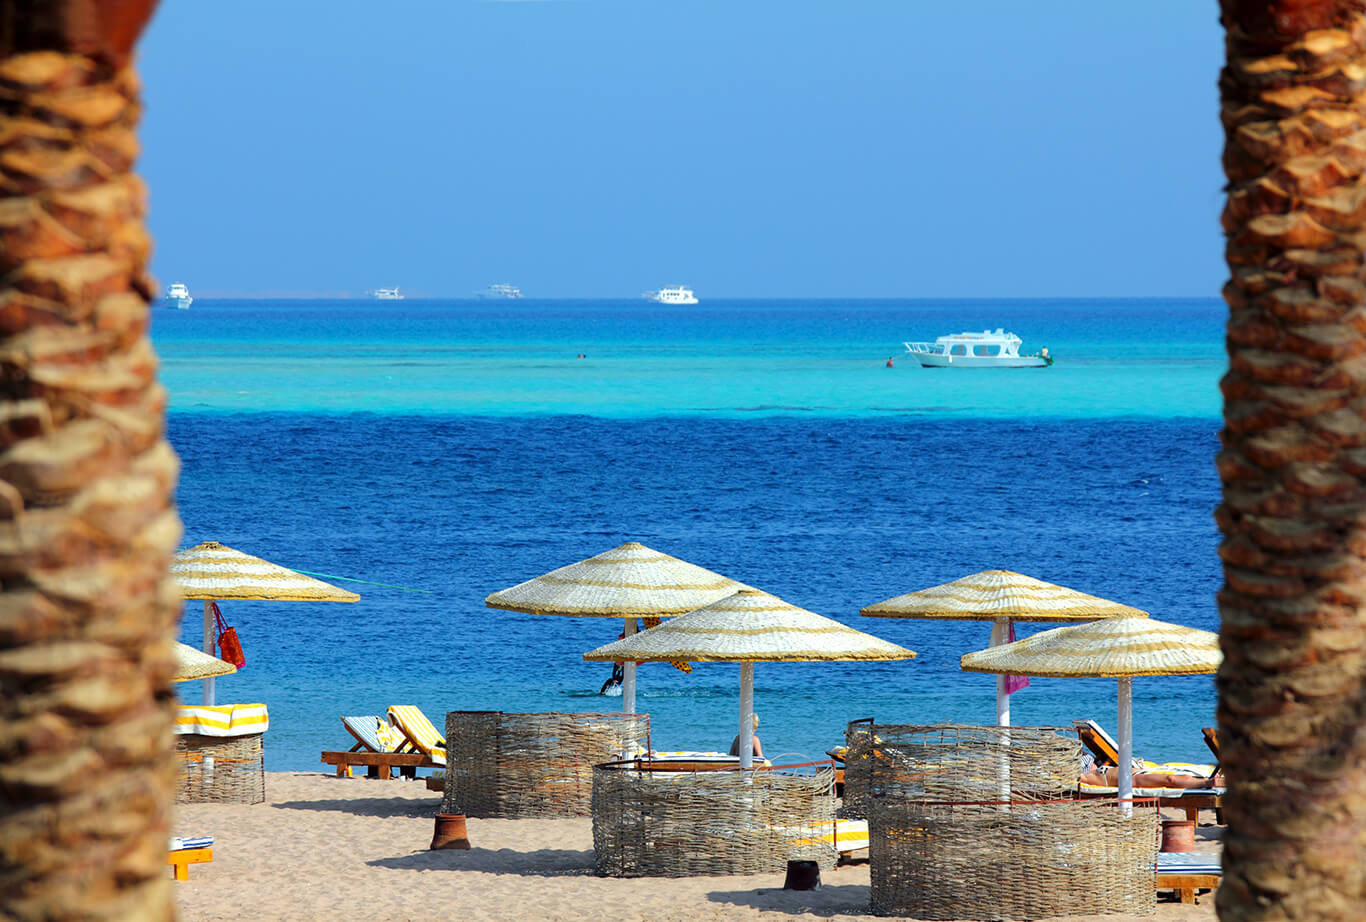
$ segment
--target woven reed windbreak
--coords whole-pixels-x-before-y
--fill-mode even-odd
[[[1159,836],[1159,816],[1155,801],[1137,801],[1131,816],[1125,816],[1114,800],[1075,800],[1081,743],[1063,728],[876,725],[864,722],[850,732],[868,751],[867,789],[864,801],[869,821],[872,912],[928,919],[1014,920],[1094,913],[1152,914],[1155,910],[1155,867]]]
[[[871,905],[873,913],[933,920],[1025,920],[1077,914],[1125,913],[1152,914],[1156,909],[1154,872],[1159,838],[1159,814],[1154,802],[1138,802],[1132,816],[1125,817],[1113,801],[1091,800],[999,804],[931,803],[875,799],[869,826]]]
[[[252,804],[265,802],[265,790],[263,759],[263,733],[231,737],[218,737],[194,734],[178,734],[175,740],[180,767],[178,776],[177,803],[235,803]]]
[[[872,754],[871,719],[861,719],[848,723],[845,737],[844,778],[841,811],[842,818],[868,819],[868,800],[871,788]]]
[[[850,748],[865,754],[866,797],[931,801],[1053,800],[1076,793],[1080,767],[1081,743],[1073,731],[1058,727],[1014,727],[943,725],[893,725],[857,722],[850,725]],[[1008,797],[1001,784],[1008,777]],[[850,778],[846,767],[846,798]]]
[[[637,714],[585,713],[508,713],[496,711],[450,711],[446,718],[446,776],[442,812],[485,818],[513,818],[587,815],[591,811],[594,764],[620,758],[623,753],[640,753],[649,749],[649,715]]]
[[[695,772],[652,770],[637,760],[595,765],[592,797],[593,831],[597,874],[612,877],[673,877],[748,874],[785,870],[789,859],[814,860],[828,870],[838,858],[833,844],[823,838],[834,832],[833,767],[823,767],[807,775],[780,769],[754,772],[734,770]]]

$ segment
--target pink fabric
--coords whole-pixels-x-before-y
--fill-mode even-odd
[[[1027,687],[1030,683],[1029,677],[1025,676],[1006,674],[1004,680],[1004,691],[1008,695]],[[1011,621],[1008,627],[1008,640],[1013,643],[1016,640],[1015,623]]]

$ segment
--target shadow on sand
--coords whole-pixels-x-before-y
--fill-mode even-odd
[[[716,891],[706,894],[709,901],[773,912],[824,917],[839,915],[863,915],[869,913],[870,891],[869,885],[823,885],[820,889],[803,891],[785,890],[781,887],[733,891]]]
[[[452,870],[539,877],[593,876],[594,872],[594,851],[544,849],[530,852],[507,849],[489,849],[473,848],[468,850],[449,849],[420,851],[406,855],[367,861],[368,866],[410,870]]]
[[[360,816],[430,818],[434,815],[433,801],[402,798],[361,798],[355,799],[286,801],[269,805],[275,809],[341,812]]]

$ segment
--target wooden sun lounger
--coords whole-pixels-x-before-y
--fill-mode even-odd
[[[1200,891],[1214,891],[1219,885],[1222,876],[1215,874],[1158,873],[1155,887],[1159,890],[1176,890],[1182,904],[1193,904],[1197,902],[1197,896]]]
[[[436,768],[441,767],[421,753],[405,752],[323,751],[320,758],[323,763],[336,766],[336,777],[351,777],[351,768],[363,765],[367,770],[367,777],[388,780],[393,777],[393,769],[398,768],[401,777],[414,779],[418,768]]]
[[[1217,817],[1222,808],[1222,791],[1215,789],[1189,789],[1179,794],[1151,795],[1143,793],[1144,788],[1135,790],[1135,796],[1144,800],[1156,799],[1160,807],[1185,810],[1186,820],[1198,821],[1199,810],[1215,810]],[[1116,795],[1114,787],[1103,791],[1079,790],[1077,796],[1085,799],[1108,798],[1113,799]]]
[[[173,878],[178,881],[188,880],[189,872],[188,868],[189,864],[211,862],[213,858],[212,847],[198,848],[179,849],[168,852],[168,864],[172,870]]]
[[[1201,891],[1213,891],[1219,886],[1221,879],[1218,855],[1195,853],[1161,853],[1159,857],[1156,878],[1156,889],[1161,890],[1173,890],[1177,892],[1180,903],[1193,904]],[[1191,867],[1181,867],[1187,863]]]

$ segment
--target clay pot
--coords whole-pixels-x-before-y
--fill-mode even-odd
[[[1195,850],[1195,821],[1187,820],[1163,819],[1162,824],[1162,838],[1160,851],[1165,852],[1189,852]]]
[[[466,814],[447,814],[437,813],[435,817],[434,835],[429,849],[471,849],[467,835],[466,822]]]

